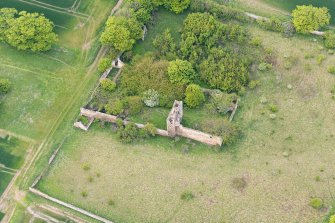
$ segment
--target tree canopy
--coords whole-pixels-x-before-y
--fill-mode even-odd
[[[307,33],[318,30],[323,27],[329,24],[331,16],[330,17],[329,10],[325,7],[320,8],[316,7],[311,6],[313,5],[305,6],[307,5],[303,5],[301,6],[297,6],[297,8],[292,12],[293,22],[294,25],[297,31],[298,32],[303,33]]]
[[[20,50],[42,51],[46,51],[50,49],[52,45],[58,40],[57,35],[53,32],[54,24],[48,19],[42,15],[38,13],[29,13],[24,11],[20,12],[14,9],[10,8],[2,8],[0,11],[0,41],[4,41],[10,45]]]
[[[105,45],[109,45],[120,51],[124,51],[131,50],[136,41],[142,37],[142,24],[134,18],[128,18],[121,16],[116,17],[112,16],[107,20],[105,28],[99,40]]]
[[[190,62],[178,59],[174,61],[169,62],[168,73],[171,83],[178,83],[182,85],[192,83],[197,79],[197,75],[193,68],[191,63]]]
[[[205,97],[200,86],[195,84],[191,84],[186,88],[185,95],[185,101],[188,107],[193,108],[199,107],[205,100]]]

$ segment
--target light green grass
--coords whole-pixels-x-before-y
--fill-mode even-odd
[[[236,117],[236,121],[243,128],[244,138],[232,147],[224,147],[224,151],[234,151],[234,153],[226,152],[215,152],[212,148],[183,140],[176,142],[172,140],[159,138],[133,145],[126,145],[119,143],[109,128],[103,129],[97,126],[86,133],[79,131],[73,132],[64,145],[54,165],[39,187],[44,192],[108,218],[116,222],[271,222],[275,223],[290,222],[307,223],[321,221],[326,213],[312,209],[309,205],[310,197],[321,197],[328,208],[332,201],[329,191],[335,191],[335,181],[333,161],[335,154],[333,146],[335,144],[333,114],[335,103],[331,98],[330,89],[335,83],[334,76],[327,74],[327,65],[335,63],[335,57],[329,55],[322,66],[317,65],[316,59],[304,59],[305,54],[320,55],[319,44],[304,38],[298,37],[287,39],[278,34],[264,31],[251,26],[252,34],[262,38],[266,47],[272,48],[277,55],[278,60],[274,70],[257,74],[256,78],[261,81],[261,86],[257,89],[249,92],[242,98],[241,107]],[[260,97],[266,97],[269,103],[275,103],[279,109],[274,120],[270,119],[270,112],[267,104],[260,103]],[[247,186],[242,192],[233,188],[232,181],[238,177],[245,177]],[[291,56],[297,61],[290,71],[283,67],[284,55]],[[183,192],[192,192],[196,197],[189,201],[184,201],[179,198]],[[311,64],[312,70],[307,72],[303,67],[307,63]],[[82,167],[86,163],[92,168],[85,172]],[[108,206],[108,200],[114,200],[115,206]],[[89,194],[85,199],[81,194],[84,190]],[[290,84],[294,87],[291,91],[286,86]],[[315,176],[320,176],[320,181],[315,180]],[[93,177],[93,182],[89,182],[89,177]],[[96,173],[102,174],[97,178]]]

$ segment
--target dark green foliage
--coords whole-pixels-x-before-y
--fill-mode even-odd
[[[54,24],[48,19],[42,15],[38,13],[29,13],[25,11],[19,12],[15,9],[3,8],[0,11],[0,41],[4,41],[10,45],[20,50],[30,50],[34,52],[39,51],[48,51],[51,47],[58,39],[57,35],[53,32]]]
[[[7,79],[0,79],[0,94],[4,94],[8,93],[9,90],[11,86],[11,82]]]
[[[142,111],[143,107],[143,103],[141,97],[137,96],[127,96],[123,101],[124,107],[126,111],[126,113],[130,115],[134,115],[140,113]]]
[[[220,119],[210,118],[212,119],[207,119],[202,122],[201,125],[201,130],[205,132],[207,132],[214,135],[221,136],[223,139],[223,144],[229,145],[230,144],[234,143],[237,139],[241,137],[242,133],[239,127],[233,123],[226,119]]]
[[[203,92],[200,86],[199,86],[195,84],[191,84],[186,88],[185,95],[185,103],[186,103],[188,107],[193,108],[199,107],[205,100],[205,97]]]
[[[160,96],[159,98],[160,106],[165,106],[169,107],[173,104],[174,100],[181,100],[183,97],[184,88],[178,84],[172,84],[169,79],[167,73],[167,69],[169,65],[168,61],[160,60],[156,61],[150,56],[146,56],[136,59],[134,57],[134,62],[132,66],[127,65],[123,70],[123,74],[121,78],[121,87],[126,94],[130,96],[133,95],[142,95],[146,90],[150,89],[154,90],[158,92]]]
[[[126,125],[119,128],[118,131],[118,136],[122,142],[127,143],[131,143],[138,139],[140,135],[140,132],[136,125],[134,123],[130,123]]]
[[[157,50],[160,57],[165,57],[168,59],[174,57],[175,57],[176,46],[175,41],[173,38],[169,29],[167,29],[161,34],[156,36],[155,40],[154,38],[153,44]]]
[[[168,72],[169,78],[171,82],[171,83],[185,85],[191,83],[192,83],[197,80],[197,75],[193,68],[191,63],[187,61],[176,59],[178,60],[172,61],[169,63]]]
[[[249,77],[248,65],[246,61],[238,57],[236,54],[224,52],[222,49],[216,48],[211,50],[211,53],[206,60],[205,60],[200,64],[200,68],[201,78],[209,84],[212,88],[216,88],[228,92],[238,92],[241,88],[247,84]]]
[[[191,11],[196,12],[208,12],[212,14],[215,14],[218,18],[226,20],[235,19],[241,21],[247,21],[247,18],[248,19],[243,10],[242,10],[218,3],[212,0],[208,0],[204,1],[202,0],[192,0],[191,3],[190,7]]]
[[[195,197],[193,193],[188,191],[184,192],[181,194],[181,199],[186,201],[190,201],[191,200]]]
[[[335,47],[335,34],[334,32],[328,31],[329,32],[325,32],[324,39],[325,43],[324,41],[326,47],[330,49],[334,49]]]

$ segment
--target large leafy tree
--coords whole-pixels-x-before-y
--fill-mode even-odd
[[[190,6],[191,0],[165,0],[165,7],[169,8],[169,9],[177,14],[178,14],[182,12]]]
[[[197,79],[197,75],[193,68],[191,63],[190,62],[178,59],[174,61],[169,62],[168,73],[171,83],[178,83],[182,85],[188,84],[193,82]]]
[[[162,56],[166,56],[170,55],[172,57],[176,50],[176,45],[169,29],[167,29],[161,34],[157,35],[153,42],[153,44],[158,51],[158,53]]]
[[[8,28],[5,32],[5,41],[10,45],[20,50],[42,51],[46,51],[50,49],[53,43],[57,42],[57,35],[53,32],[54,24],[48,19],[42,15],[35,13],[30,13],[23,11],[19,13],[17,18],[11,18],[7,20],[8,24],[4,23],[5,26],[8,26]],[[9,14],[10,18],[13,14]]]
[[[209,84],[212,88],[216,88],[228,92],[235,92],[240,90],[247,82],[249,77],[248,64],[243,59],[232,53],[226,52],[220,48],[213,48],[208,58],[201,63],[200,68],[201,78]]]
[[[11,20],[14,20],[15,16],[18,12],[16,9],[12,8],[1,8],[0,11],[0,41],[5,41],[5,31],[9,29]]]
[[[329,24],[330,22],[330,15],[328,9],[325,7],[320,8],[316,7],[311,6],[313,5],[305,6],[307,5],[303,5],[301,6],[297,6],[297,8],[292,12],[293,22],[294,25],[297,31],[297,32],[304,33],[308,33],[319,29]]]
[[[120,17],[110,16],[106,23],[105,29],[100,38],[100,41],[105,45],[109,45],[120,51],[124,51],[131,50],[136,41],[142,37],[142,24],[134,18],[128,18],[121,16]]]

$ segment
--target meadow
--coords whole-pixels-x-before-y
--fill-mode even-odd
[[[120,143],[108,124],[103,128],[98,124],[94,124],[88,133],[71,129],[54,164],[37,187],[44,192],[117,222],[271,222],[275,223],[290,222],[321,222],[326,215],[328,209],[334,202],[331,191],[335,191],[335,168],[331,165],[335,152],[332,148],[335,142],[334,122],[333,113],[335,106],[331,91],[335,84],[335,77],[327,72],[327,67],[335,62],[335,57],[322,48],[320,40],[298,36],[288,39],[279,34],[266,31],[250,25],[252,35],[262,40],[264,47],[272,51],[276,57],[273,69],[254,74],[251,78],[260,81],[260,86],[253,90],[249,90],[242,98],[235,122],[243,128],[243,137],[236,144],[223,147],[222,151],[187,140],[178,138],[174,140],[159,137],[129,145]],[[140,117],[134,117],[134,121],[145,120],[156,122],[160,127],[164,127],[167,110],[157,109]],[[199,110],[185,111],[185,120],[189,126],[195,125]],[[321,198],[324,202],[324,208],[316,211],[308,203],[315,197]],[[144,42],[135,47],[135,52],[140,53],[150,51],[150,42]],[[322,53],[326,58],[321,65],[317,63],[317,58]],[[273,115],[270,110],[271,105],[275,105],[279,110]],[[203,109],[199,117],[207,115]],[[156,31],[149,30],[148,36]]]
[[[24,142],[12,137],[9,138],[8,136],[4,136],[2,137],[4,138],[0,137],[0,196],[1,196],[12,179],[16,171],[20,169],[24,161],[29,145],[28,143]]]

